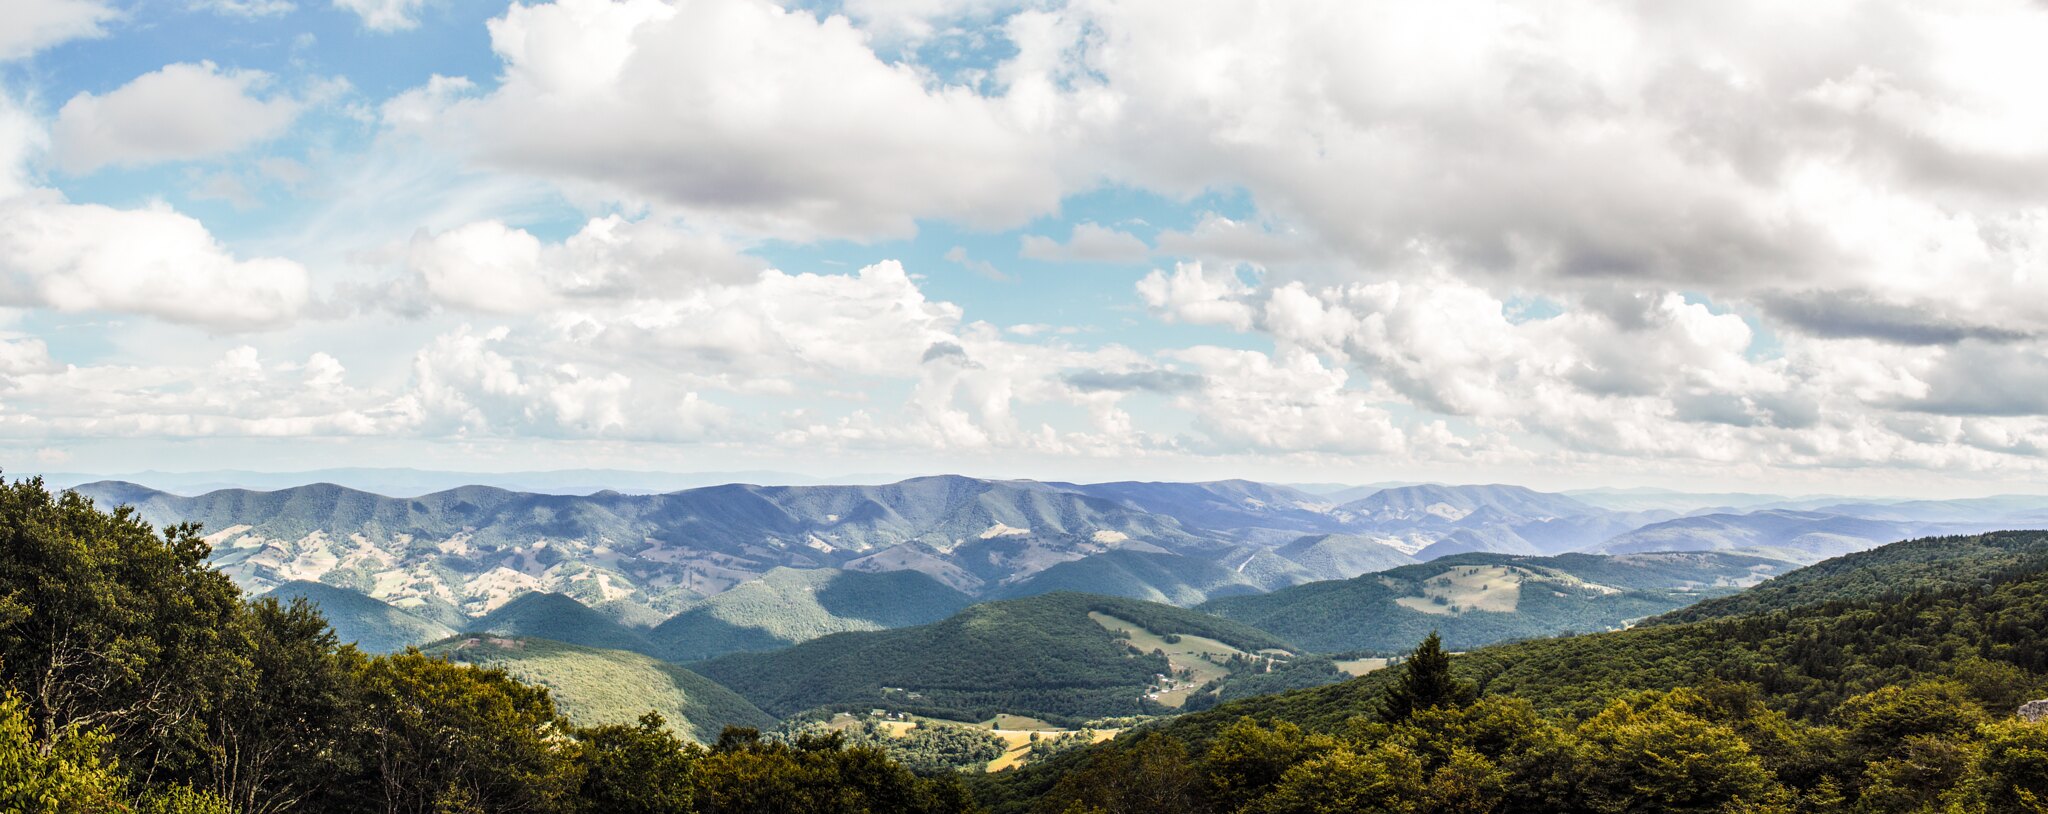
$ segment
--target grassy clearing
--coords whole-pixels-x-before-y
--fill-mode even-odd
[[[993,772],[1019,767],[1028,762],[1034,740],[1064,738],[1084,731],[1089,733],[1089,743],[1099,743],[1114,738],[1122,729],[1099,729],[1083,730],[1065,729],[1034,717],[1006,714],[1000,714],[988,720],[977,723],[918,717],[907,720],[879,720],[873,722],[893,737],[904,738],[920,725],[956,726],[983,729],[1004,742],[1005,753],[987,764],[986,771]],[[827,724],[833,731],[860,724],[866,718],[846,713],[837,713]]]
[[[1158,687],[1150,697],[1167,707],[1178,708],[1184,705],[1193,692],[1210,681],[1227,677],[1231,673],[1224,664],[1231,656],[1244,655],[1245,651],[1215,639],[1188,634],[1167,636],[1155,633],[1133,622],[1104,613],[1091,611],[1087,616],[1103,628],[1119,635],[1127,643],[1145,652],[1162,651],[1176,675]]]
[[[1333,662],[1337,668],[1347,674],[1355,677],[1389,667],[1391,660],[1387,658],[1359,658],[1361,659],[1339,660]]]
[[[1022,766],[1029,760],[1033,734],[1041,738],[1072,735],[1076,730],[1007,730],[997,729],[991,733],[1003,739],[1008,749],[1003,755],[988,764],[987,771],[992,773]],[[1100,743],[1113,739],[1121,730],[1091,730],[1090,743]]]
[[[1477,611],[1512,613],[1518,608],[1524,574],[1519,569],[1495,565],[1458,566],[1423,581],[1421,597],[1404,597],[1393,600],[1400,606],[1419,612],[1437,615],[1449,615]]]

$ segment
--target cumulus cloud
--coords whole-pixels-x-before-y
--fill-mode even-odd
[[[1171,274],[1158,270],[1152,271],[1136,285],[1142,299],[1161,316],[1169,320],[1198,324],[1219,325],[1243,331],[1251,327],[1255,314],[1253,307],[1243,300],[1254,291],[1234,274],[1207,272],[1199,262],[1178,264]]]
[[[653,0],[564,0],[512,7],[490,26],[493,47],[505,64],[501,86],[481,99],[455,101],[444,116],[483,157],[500,166],[587,184],[764,233],[805,238],[910,234],[917,218],[942,216],[981,225],[1013,224],[1055,207],[1066,187],[1052,166],[1053,142],[1042,135],[1029,106],[983,95],[971,87],[939,84],[914,65],[888,63],[871,51],[864,33],[842,17],[823,18],[750,0],[696,0],[674,4]]]
[[[1274,357],[1260,352],[1198,346],[1175,354],[1206,372],[1207,387],[1179,398],[1179,404],[1193,413],[1197,423],[1219,445],[1238,451],[1368,454],[1390,452],[1402,446],[1404,435],[1369,393],[1347,388],[1348,373],[1328,365],[1312,354],[1296,351]]]
[[[378,394],[355,390],[345,383],[345,371],[333,356],[316,352],[300,361],[264,359],[254,347],[237,346],[204,364],[181,366],[35,364],[26,369],[0,368],[0,435],[15,437],[137,438],[364,436],[400,432],[417,421]],[[206,381],[207,387],[191,387],[193,381]]]
[[[107,165],[135,165],[174,160],[190,160],[235,152],[280,135],[297,116],[301,104],[278,93],[260,99],[256,94],[271,81],[265,72],[224,70],[210,62],[173,64],[141,76],[104,96],[80,92],[60,109],[51,133],[54,159],[67,173],[86,173]]]
[[[199,221],[164,207],[130,210],[49,201],[40,195],[0,200],[0,300],[12,305],[42,307],[64,312],[113,311],[142,314],[213,330],[232,331],[274,327],[289,322],[310,300],[310,278],[304,267],[290,260],[270,257],[241,258],[218,243]]]
[[[750,280],[764,266],[722,237],[654,219],[631,220],[613,215],[589,220],[581,230],[560,243],[544,243],[531,234],[498,221],[478,221],[443,232],[417,234],[406,252],[406,265],[434,301],[461,309],[503,314],[533,314],[575,300],[659,299],[709,286]]]
[[[117,18],[120,14],[110,3],[99,0],[11,0],[6,9],[7,25],[0,27],[0,61],[20,59],[43,49],[73,39],[104,36],[104,24]]]

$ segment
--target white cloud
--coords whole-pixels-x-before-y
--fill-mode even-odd
[[[0,62],[28,57],[38,51],[72,39],[104,36],[104,24],[119,17],[119,13],[110,3],[99,0],[8,0],[4,10],[7,25],[0,25]]]
[[[529,313],[543,309],[553,302],[553,293],[541,276],[541,241],[521,230],[513,230],[496,221],[474,223],[442,234],[416,237],[407,253],[407,266],[419,275],[429,294],[442,302],[486,312]]]
[[[171,64],[101,96],[82,92],[63,105],[52,129],[53,157],[64,170],[78,175],[109,165],[137,165],[165,161],[198,159],[235,152],[280,135],[298,115],[299,102],[278,93],[263,99],[253,95],[270,82],[268,75],[258,71],[221,70],[211,62]]]
[[[41,151],[47,143],[47,136],[33,114],[4,92],[0,92],[0,200],[25,193],[35,187],[27,174],[30,158]]]
[[[1348,374],[1340,368],[1327,366],[1313,354],[1295,350],[1272,357],[1260,352],[1198,346],[1174,354],[1204,371],[1208,385],[1178,399],[1179,405],[1195,415],[1197,426],[1230,451],[1309,452],[1343,455],[1388,453],[1401,449],[1405,436],[1369,393],[1346,388]]]
[[[750,0],[708,0],[671,4],[654,0],[563,0],[555,3],[514,6],[490,24],[493,46],[506,65],[501,87],[482,99],[456,101],[443,115],[488,161],[505,168],[540,173],[759,233],[796,237],[905,235],[920,217],[945,217],[985,226],[1013,224],[1053,208],[1067,187],[1051,164],[1054,147],[1027,106],[981,95],[970,87],[941,85],[912,64],[888,64],[871,51],[863,32],[839,16],[824,19]]]
[[[406,264],[434,300],[454,307],[490,313],[534,315],[576,301],[658,300],[718,284],[750,281],[764,265],[740,252],[742,248],[718,236],[649,217],[636,221],[615,215],[590,220],[578,233],[559,243],[545,244],[531,234],[496,221],[478,221],[443,232],[417,234],[406,251]]]
[[[344,372],[333,357],[316,352],[301,362],[266,362],[253,347],[231,348],[207,364],[186,366],[82,365],[43,366],[40,370],[0,372],[0,436],[35,438],[149,438],[363,436],[398,432],[416,421],[373,394],[354,390],[342,382]]]
[[[1253,290],[1231,273],[1207,273],[1200,262],[1178,264],[1171,275],[1157,269],[1151,272],[1137,284],[1137,291],[1146,303],[1166,319],[1194,324],[1219,325],[1244,331],[1251,327],[1256,312],[1243,300]]]
[[[418,25],[417,12],[425,5],[425,0],[333,0],[333,7],[354,13],[360,17],[365,28],[380,32],[389,32],[412,29]]]
[[[304,267],[281,258],[239,258],[217,242],[199,221],[163,207],[133,210],[56,202],[35,195],[0,201],[0,302],[67,312],[112,311],[142,314],[223,332],[274,327],[290,322],[310,300],[310,280]]]
[[[423,431],[439,435],[485,435],[640,439],[647,440],[697,440],[725,421],[728,411],[662,377],[636,378],[618,370],[536,359],[505,346],[509,331],[501,328],[477,335],[467,328],[438,338],[415,356],[413,385],[406,399],[424,415]]]

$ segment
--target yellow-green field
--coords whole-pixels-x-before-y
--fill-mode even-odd
[[[1127,620],[1092,610],[1088,616],[1103,628],[1119,635],[1128,643],[1144,652],[1163,651],[1172,669],[1177,672],[1185,669],[1192,677],[1188,679],[1177,679],[1154,696],[1154,700],[1169,707],[1177,708],[1183,705],[1193,691],[1209,681],[1227,676],[1230,672],[1222,664],[1233,655],[1244,655],[1245,651],[1214,639],[1181,633],[1179,641],[1169,643],[1166,638]]]
[[[1395,603],[1411,610],[1436,615],[1452,615],[1458,613],[1480,611],[1510,613],[1518,607],[1524,574],[1520,569],[1492,565],[1456,567],[1423,581],[1423,596],[1396,598]]]
[[[1341,671],[1354,677],[1361,676],[1374,671],[1386,668],[1391,660],[1387,658],[1360,658],[1362,659],[1340,660],[1334,662],[1335,666]]]
[[[1069,734],[1070,730],[1022,730],[996,729],[991,733],[1004,740],[1007,750],[1002,756],[990,762],[986,768],[987,772],[996,772],[1022,765],[1027,759],[1032,741],[1031,737],[1035,734],[1042,738],[1059,736]],[[1100,743],[1114,738],[1121,730],[1094,730],[1091,743]]]
[[[986,766],[986,771],[995,772],[1023,765],[1028,758],[1033,737],[1054,738],[1069,735],[1081,730],[1064,729],[1039,719],[1018,715],[1000,714],[992,719],[978,723],[919,717],[908,720],[879,720],[874,722],[892,737],[906,737],[911,730],[925,724],[985,729],[1004,742],[1006,751]],[[827,724],[836,730],[859,723],[866,718],[846,713],[837,713]],[[1092,732],[1091,744],[1113,739],[1121,729],[1097,729]]]

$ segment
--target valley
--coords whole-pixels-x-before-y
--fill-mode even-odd
[[[546,495],[467,487],[400,500],[328,486],[180,497],[127,484],[89,483],[80,493],[136,503],[147,518],[216,524],[214,565],[243,585],[321,608],[341,638],[375,654],[415,647],[465,663],[496,666],[551,688],[570,714],[593,722],[630,723],[634,706],[655,707],[685,736],[702,741],[735,721],[751,725],[823,712],[986,722],[1017,715],[1038,723],[999,732],[1109,730],[1103,722],[1179,715],[1263,694],[1326,685],[1382,671],[1432,631],[1452,650],[1629,627],[1666,614],[1681,619],[1797,587],[1747,590],[1839,548],[1869,547],[1889,531],[1968,527],[1970,510],[1989,507],[2018,523],[2043,516],[2048,501],[1825,503],[1783,508],[1758,496],[1739,511],[1638,498],[1608,510],[1598,500],[1504,486],[1397,486],[1327,499],[1295,488],[1249,482],[1067,484],[937,477],[878,486],[712,487],[665,494]],[[2007,562],[2018,555],[1972,549],[1980,562]]]
[[[1783,556],[1816,551],[1810,527],[1774,545],[1751,532],[1781,515],[1771,507],[1732,545],[1640,551],[1645,535],[1625,533],[1578,551],[1541,553],[1537,533],[1495,523],[1512,512],[1585,511],[1549,496],[1504,488],[1398,487],[1334,506],[1235,485],[1116,486],[1097,498],[1042,485],[984,487],[947,483],[948,505],[989,518],[1024,509],[991,509],[991,494],[1022,496],[1067,537],[1110,549],[1059,549],[1045,536],[999,520],[954,543],[908,542],[980,583],[974,591],[925,569],[875,570],[864,554],[819,567],[776,565],[722,589],[678,600],[667,617],[650,605],[537,589],[570,561],[550,552],[627,550],[612,538],[508,538],[506,527],[466,526],[430,546],[419,536],[432,512],[332,492],[235,498],[252,506],[318,505],[317,513],[248,514],[206,539],[227,545],[189,566],[224,589],[332,565],[322,579],[278,581],[249,612],[312,618],[375,692],[431,693],[435,682],[497,682],[533,699],[589,743],[632,735],[697,745],[698,755],[871,754],[920,778],[946,778],[994,812],[1035,810],[1045,800],[1115,801],[1130,788],[1182,780],[1115,774],[1160,761],[1217,772],[1235,754],[1282,760],[1294,739],[1388,754],[1444,736],[1498,763],[1504,795],[1545,786],[1525,772],[1539,747],[1492,741],[1487,727],[1508,726],[1588,749],[1612,715],[1750,716],[1727,736],[1747,743],[1786,795],[1829,794],[1784,765],[1782,736],[1826,740],[1830,724],[1896,692],[1925,692],[1984,720],[2048,691],[2048,658],[2036,652],[2048,531],[2003,531],[1892,542],[1805,566]],[[346,570],[405,552],[445,581],[430,590],[374,595],[397,580]],[[1856,522],[1958,524],[1956,507],[1919,502],[1889,509],[1859,506]],[[1365,517],[1423,532],[1466,522],[1429,543],[1329,529]],[[331,556],[285,560],[272,542],[241,545],[267,529],[298,531]],[[938,511],[895,513],[848,538],[947,527]],[[1204,523],[1263,523],[1227,531],[1149,513],[1185,498]],[[452,561],[497,562],[462,594]],[[1529,521],[1547,529],[1599,526],[1583,514]],[[1423,721],[1464,712],[1481,717],[1434,735]],[[621,586],[654,572],[615,558]],[[1256,788],[1264,796],[1290,793],[1291,771]],[[414,685],[406,671],[469,670]],[[757,556],[774,545],[699,543]],[[1852,523],[1829,535],[1832,546],[1859,534]],[[1458,550],[1487,540],[1517,551]],[[451,698],[492,697],[478,683]],[[556,535],[579,527],[539,516]],[[650,537],[642,555],[676,550]],[[1431,692],[1433,710],[1400,699]],[[2031,501],[2003,501],[2004,510],[2031,512]],[[1936,785],[1954,797],[1981,786]],[[893,492],[931,496],[931,483]],[[335,539],[362,543],[339,557]],[[1197,782],[1186,794],[1225,793]]]

